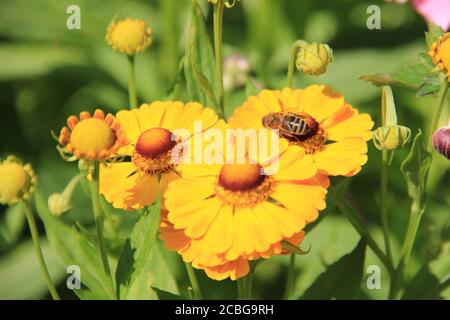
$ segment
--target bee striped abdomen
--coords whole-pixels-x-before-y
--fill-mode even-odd
[[[309,133],[310,132],[310,128],[305,120],[298,116],[293,115],[289,115],[285,117],[282,125],[284,129],[295,135],[305,135]]]

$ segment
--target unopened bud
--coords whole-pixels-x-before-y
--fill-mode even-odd
[[[71,203],[70,198],[61,193],[53,193],[48,199],[48,207],[51,214],[58,217],[66,213],[71,210],[72,206]]]
[[[449,125],[441,128],[436,131],[433,135],[432,139],[433,145],[437,152],[438,152],[448,159],[450,160],[450,122]]]
[[[296,64],[298,70],[303,72],[308,75],[313,76],[318,76],[326,72],[328,65],[333,62],[333,52],[331,48],[326,44],[321,44],[313,43],[301,47],[298,53]]]
[[[384,126],[379,128],[374,131],[373,140],[375,145],[377,149],[382,150],[394,150],[399,149],[406,145],[410,141],[411,137],[411,131],[408,127],[395,125],[393,126]]]
[[[397,124],[397,117],[394,98],[392,90],[388,85],[382,88],[382,123],[383,125],[375,130],[373,136],[374,145],[380,150],[394,150],[399,149],[406,145],[411,139],[411,129]]]
[[[72,209],[71,199],[74,191],[80,180],[82,174],[80,174],[71,179],[62,193],[53,193],[48,199],[48,207],[51,214],[58,217],[68,212]]]

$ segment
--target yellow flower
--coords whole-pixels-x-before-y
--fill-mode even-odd
[[[168,214],[162,216],[160,233],[167,246],[181,254],[185,262],[192,263],[193,267],[205,270],[209,277],[218,280],[229,278],[235,280],[246,275],[249,271],[248,261],[283,253],[281,241],[290,241],[294,244],[299,244],[303,238],[302,230],[306,224],[316,220],[320,211],[326,207],[325,199],[329,182],[326,176],[316,174],[301,148],[297,146],[291,148],[282,143],[280,149],[280,155],[277,161],[279,170],[271,176],[263,174],[274,165],[270,161],[254,160],[249,159],[244,163],[223,160],[221,164],[204,165],[200,164],[181,164],[179,168],[181,178],[171,182],[165,194],[165,204]]]
[[[344,97],[328,87],[319,85],[314,85],[302,90],[294,90],[287,88],[281,91],[263,90],[258,97],[251,97],[240,107],[235,110],[234,114],[229,120],[230,125],[236,128],[262,128],[264,119],[266,126],[276,129],[280,129],[281,121],[269,123],[268,119],[284,119],[284,115],[291,113],[302,116],[309,127],[309,133],[300,136],[289,135],[289,130],[280,130],[280,137],[286,139],[291,146],[297,146],[303,149],[310,161],[312,168],[320,173],[335,176],[343,175],[348,176],[356,175],[367,161],[367,141],[372,138],[371,128],[374,124],[369,114],[361,114],[345,101]]]
[[[121,111],[116,115],[125,131],[130,143],[127,147],[122,149],[121,153],[130,157],[130,161],[103,165],[100,170],[100,191],[114,207],[129,210],[136,210],[152,204],[156,198],[159,185],[164,190],[167,184],[178,177],[175,171],[177,165],[173,160],[172,150],[181,142],[188,143],[189,137],[177,136],[177,129],[184,129],[193,134],[195,121],[201,121],[203,128],[208,129],[219,121],[217,115],[210,109],[205,108],[197,103],[189,103],[185,105],[180,102],[158,102],[150,104],[144,104],[139,109]]]
[[[297,69],[308,75],[313,76],[318,76],[326,72],[328,65],[333,62],[333,52],[331,48],[325,44],[321,44],[313,43],[306,46],[300,48],[296,62]]]
[[[151,45],[152,41],[152,30],[148,28],[146,22],[143,20],[129,18],[116,22],[112,22],[108,27],[106,38],[107,43],[116,51],[130,55],[141,52]]]
[[[444,36],[440,36],[437,41],[432,44],[428,54],[432,59],[434,64],[441,70],[445,72],[447,76],[450,76],[450,33],[446,33]]]
[[[18,159],[12,156],[8,156],[4,161],[0,162],[0,204],[14,205],[22,199],[28,199],[35,190],[37,180],[33,170],[30,164],[23,165]]]
[[[127,144],[126,136],[121,128],[120,124],[114,116],[109,113],[106,117],[102,110],[97,109],[92,117],[88,112],[81,112],[79,119],[75,116],[70,116],[67,120],[67,127],[62,127],[58,140],[62,148],[62,152],[66,154],[72,154],[74,159],[99,160],[104,160],[116,154],[120,148]]]

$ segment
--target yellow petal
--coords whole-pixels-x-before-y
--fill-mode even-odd
[[[130,162],[125,162],[123,163],[115,163],[101,166],[100,171],[100,192],[105,196],[106,200],[112,204],[114,208],[128,209],[124,202],[127,192],[135,185],[140,173],[134,173],[138,170],[134,164]]]
[[[314,154],[314,160],[319,170],[324,173],[335,176],[340,175],[347,175],[352,172],[356,172],[360,170],[361,166],[367,162],[367,144],[362,138],[347,138],[347,139],[337,142],[325,145],[322,150]]]
[[[290,146],[285,153],[280,156],[279,167],[279,171],[273,176],[277,180],[305,180],[310,178],[316,175],[317,171],[317,167],[313,160],[313,157],[310,155],[305,155],[303,149],[297,146]]]
[[[272,198],[279,202],[289,211],[294,213],[298,219],[297,223],[311,223],[317,219],[319,210],[323,210],[326,206],[325,198],[327,191],[321,185],[307,184],[277,183],[274,187],[274,193],[272,194]],[[286,237],[292,236],[292,234],[287,236]],[[297,231],[301,229],[300,227]]]
[[[342,109],[350,108],[352,110],[352,114],[350,117],[340,116],[333,116],[333,120],[321,126],[326,130],[327,138],[329,140],[336,141],[340,141],[351,137],[356,138],[360,138],[366,141],[370,140],[372,138],[372,134],[371,130],[374,124],[369,114],[359,114],[358,111],[348,106]],[[343,115],[342,111],[337,113]]]
[[[343,96],[335,92],[330,88],[325,86],[319,85],[312,85],[305,89],[299,103],[303,107],[303,111],[313,117],[317,122],[321,122],[332,115],[344,106],[345,101]]]
[[[119,150],[120,154],[132,155],[134,149],[132,145],[134,145],[142,132],[138,121],[138,117],[139,111],[137,110],[123,110],[118,112],[116,116],[120,123],[121,127],[126,133],[129,143],[129,145]]]
[[[159,101],[157,101],[150,104],[143,104],[139,109],[138,119],[141,131],[143,132],[149,129],[153,128],[157,128],[161,127],[166,111],[167,103]]]
[[[128,210],[132,209],[134,210],[143,208],[150,205],[155,202],[159,193],[159,188],[158,177],[151,175],[141,175],[136,181],[135,186],[128,190],[124,200],[125,205]]]

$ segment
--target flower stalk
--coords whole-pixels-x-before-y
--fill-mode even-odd
[[[104,234],[103,215],[100,203],[99,182],[99,176],[100,166],[99,161],[95,161],[93,168],[91,184],[91,188],[92,204],[95,222],[98,242],[101,257],[104,271],[110,280],[112,293],[114,290],[114,283],[112,278],[111,271],[108,259],[108,255],[104,238]]]
[[[135,76],[135,55],[127,55],[128,67],[129,76],[128,79],[128,83],[129,99],[130,109],[134,109],[137,108],[138,104],[137,97],[136,85]]]
[[[293,81],[296,64],[298,50],[307,46],[308,44],[306,41],[302,40],[297,40],[293,45],[291,49],[291,54],[289,63],[288,68],[287,83],[288,87],[293,87]]]
[[[193,268],[189,263],[185,263],[185,265],[189,280],[191,285],[192,291],[192,296],[194,300],[202,300],[202,296],[199,284]]]
[[[53,300],[60,300],[60,297],[52,281],[47,267],[44,259],[40,243],[39,235],[35,220],[30,203],[24,199],[23,201],[25,208],[25,212],[27,220],[31,234],[34,248],[42,274],[46,283]]]
[[[285,300],[289,300],[292,292],[293,291],[295,275],[295,269],[296,255],[295,253],[291,253],[288,273],[286,285],[285,289],[284,298]]]
[[[237,280],[238,288],[238,299],[241,300],[251,300],[252,298],[253,277],[253,271],[250,271],[248,275],[244,277]]]
[[[223,68],[223,17],[225,5],[225,0],[219,0],[214,5],[214,12],[213,16],[214,24],[214,48],[215,52],[216,66],[218,81],[219,90],[218,95],[218,99],[219,109],[222,117],[225,118],[225,112],[224,91]]]

